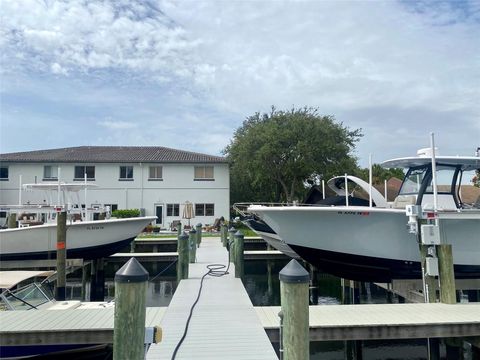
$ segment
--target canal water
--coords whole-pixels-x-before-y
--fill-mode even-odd
[[[354,355],[356,346],[362,346],[362,360],[416,360],[427,359],[427,342],[425,338],[415,340],[364,341],[356,343],[352,341],[310,342],[310,359],[335,360],[346,360],[355,359]],[[256,260],[254,261],[246,261],[244,283],[246,289],[254,306],[280,306],[280,284],[277,273],[287,264],[289,260]],[[149,282],[147,294],[147,306],[168,306],[177,286],[175,265],[164,271],[169,264],[161,264],[144,263],[143,265],[154,280]],[[319,273],[315,283],[311,283],[310,303],[327,306],[342,303],[342,286],[341,279],[327,274]],[[356,301],[362,303],[380,303],[399,302],[398,297],[388,295],[386,291],[370,283],[362,283]],[[117,263],[107,263],[105,267],[106,280],[105,289],[105,300],[114,299],[114,287],[113,278],[115,273],[122,265]],[[67,297],[73,299],[81,299],[81,276],[77,272],[69,281],[70,286],[67,287]],[[111,359],[111,351],[105,353],[85,356],[80,359]],[[441,350],[441,359],[446,359],[445,350],[442,345]],[[273,343],[274,347],[278,353],[278,343]],[[471,358],[466,349],[467,359]],[[68,357],[72,360],[79,360],[76,358]]]

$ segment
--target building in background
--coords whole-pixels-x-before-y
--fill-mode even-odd
[[[84,182],[86,177],[88,183],[97,184],[98,188],[88,190],[87,207],[110,205],[111,209],[139,209],[147,215],[154,215],[158,216],[157,225],[167,229],[174,220],[181,220],[183,224],[188,224],[188,219],[181,219],[186,202],[193,203],[195,218],[189,221],[193,224],[213,224],[216,218],[229,218],[229,169],[226,158],[162,147],[90,146],[0,154],[0,205],[18,204],[20,183],[75,182]],[[40,193],[22,192],[22,202],[41,203],[45,200]],[[4,211],[0,215],[0,222],[4,223],[6,215]]]

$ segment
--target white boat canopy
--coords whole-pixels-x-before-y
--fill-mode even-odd
[[[0,289],[9,289],[22,282],[28,279],[36,277],[49,277],[56,272],[52,270],[47,271],[0,271]]]
[[[341,196],[345,196],[345,189],[340,187],[336,184],[344,184],[345,176],[338,176],[332,178],[328,180],[327,184],[337,195]],[[387,202],[383,195],[376,189],[372,186],[371,192],[372,200],[376,205],[378,207],[387,207]],[[369,195],[369,189],[370,187],[368,183],[361,179],[352,175],[348,175],[347,177],[349,181],[351,181],[357,185]]]
[[[480,157],[470,156],[467,157],[463,156],[436,156],[436,163],[438,164],[456,166],[460,166],[463,171],[475,170],[480,168]],[[385,161],[381,165],[386,168],[407,168],[426,165],[431,163],[431,157],[427,156],[418,156],[416,157],[410,157],[398,158]]]

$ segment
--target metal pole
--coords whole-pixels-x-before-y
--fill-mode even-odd
[[[145,342],[146,295],[147,283],[149,274],[135,258],[131,258],[125,265],[116,272],[115,277],[115,290],[116,294],[115,303],[114,328],[113,360],[121,360],[125,359],[134,360],[143,360],[145,356],[144,346]]]

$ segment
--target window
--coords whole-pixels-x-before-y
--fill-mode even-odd
[[[133,166],[120,166],[120,175],[119,179],[122,180],[133,180]]]
[[[104,207],[108,207],[106,206],[110,207],[110,212],[112,212],[116,210],[118,210],[118,204],[104,204]]]
[[[44,170],[43,179],[46,180],[57,180],[58,178],[58,166],[46,165],[48,166],[44,166]]]
[[[9,174],[8,167],[4,166],[1,166],[0,169],[0,181],[4,181],[8,180]]]
[[[167,204],[167,216],[173,216],[178,217],[179,215],[179,208],[180,208],[179,204]]]
[[[212,203],[208,203],[206,204],[195,204],[195,215],[198,216],[214,216],[214,204]]]
[[[214,180],[214,170],[213,166],[195,166],[194,169],[194,180]]]
[[[86,173],[87,177],[87,180],[95,180],[95,166],[75,166],[74,173],[74,180],[84,180],[84,176]]]
[[[162,166],[150,166],[149,169],[149,180],[162,180],[163,175]]]

